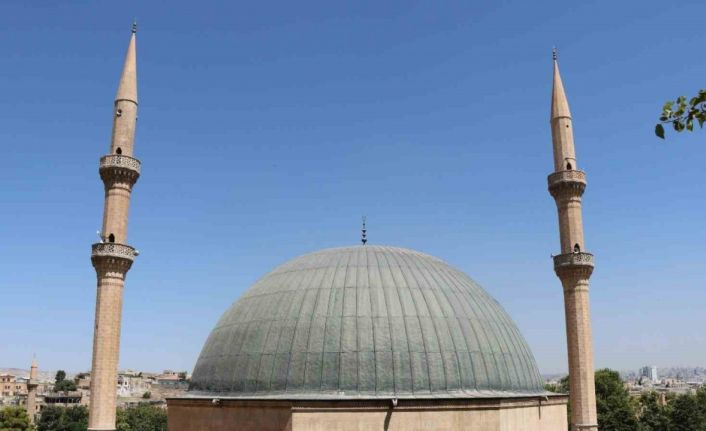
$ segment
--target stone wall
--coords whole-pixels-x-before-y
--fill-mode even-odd
[[[220,399],[168,399],[169,431],[202,431],[216,429],[239,431],[261,430],[266,431],[352,431],[369,430],[392,431],[454,431],[458,430],[491,431],[567,431],[566,396],[553,396],[549,398],[539,397],[504,399],[465,399],[399,400],[395,407],[390,400],[372,400],[350,401],[341,400],[311,401],[276,401]]]

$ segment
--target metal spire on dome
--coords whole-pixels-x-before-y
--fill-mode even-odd
[[[366,218],[364,215],[362,218],[361,241],[364,246],[367,242],[367,235],[366,222]]]
[[[136,33],[137,31],[137,26],[136,17],[133,21],[132,28],[132,33]]]
[[[557,59],[557,48],[555,47],[553,47],[552,52],[552,56],[554,61],[558,60]]]

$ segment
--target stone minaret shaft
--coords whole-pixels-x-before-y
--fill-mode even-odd
[[[37,381],[37,366],[36,359],[33,359],[31,366],[29,380],[27,383],[27,401],[26,406],[27,414],[31,422],[34,423],[34,420],[37,409],[36,399],[38,382]]]
[[[571,423],[571,430],[597,430],[593,354],[589,299],[589,286],[588,282],[594,267],[593,255],[585,251],[582,217],[582,198],[586,185],[586,174],[578,169],[573,140],[572,120],[557,63],[555,54],[552,100],[551,105],[551,124],[554,160],[554,173],[548,176],[549,190],[556,202],[559,218],[561,254],[554,257],[554,268],[563,285],[570,381]]]
[[[93,244],[91,260],[97,275],[97,292],[90,394],[89,430],[115,430],[116,408],[116,390],[120,340],[122,301],[125,276],[137,254],[136,250],[127,244],[127,234],[128,212],[132,188],[140,175],[140,161],[132,157],[137,116],[136,41],[136,27],[134,24],[113,109],[113,126],[110,153],[100,159],[99,172],[104,184],[105,195],[101,242]]]

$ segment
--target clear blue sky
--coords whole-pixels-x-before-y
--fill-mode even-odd
[[[598,258],[591,286],[596,366],[626,369],[645,365],[705,365],[705,189],[706,131],[659,141],[651,131],[663,101],[705,87],[706,63],[699,51],[706,43],[704,2],[442,2],[201,2],[40,2],[10,1],[0,4],[1,66],[0,141],[3,147],[0,259],[0,366],[27,367],[35,351],[42,369],[87,370],[90,366],[96,278],[88,256],[101,222],[103,187],[97,172],[98,159],[109,150],[112,105],[133,18],[137,16],[140,108],[136,153],[144,169],[133,195],[129,239],[142,253],[128,276],[124,299],[121,368],[191,370],[209,331],[224,310],[255,280],[281,262],[315,249],[358,243],[360,215],[368,215],[370,243],[411,247],[445,259],[481,283],[510,313],[531,345],[543,373],[566,370],[562,291],[549,256],[558,251],[557,210],[545,187],[552,165],[549,113],[552,45],[558,46],[561,68],[573,115],[579,164],[590,175],[584,209],[587,246]]]

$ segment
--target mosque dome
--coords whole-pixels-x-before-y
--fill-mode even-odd
[[[224,313],[208,337],[194,369],[190,391],[194,395],[246,398],[307,399],[411,398],[453,398],[533,396],[545,394],[538,368],[527,343],[507,313],[485,290],[463,273],[437,258],[409,249],[368,245],[323,250],[301,256],[281,265],[258,281]]]

